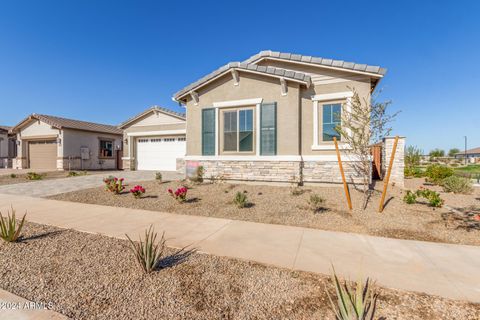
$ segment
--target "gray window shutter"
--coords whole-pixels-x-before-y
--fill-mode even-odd
[[[202,155],[215,155],[215,109],[210,108],[208,109],[202,109]]]
[[[276,102],[272,103],[265,103],[261,105],[260,116],[260,155],[276,155],[277,151],[277,131],[276,106]]]

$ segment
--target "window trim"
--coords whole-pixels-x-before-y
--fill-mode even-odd
[[[227,108],[221,110],[221,123],[223,124],[221,130],[218,131],[218,137],[222,136],[221,155],[247,154],[255,154],[257,149],[256,142],[257,144],[256,138],[257,134],[256,125],[256,106],[250,106],[246,107],[242,106],[241,107]],[[240,124],[239,120],[240,118],[239,113],[244,110],[252,110],[252,135],[253,133],[252,142],[252,151],[240,151]],[[237,134],[236,144],[237,150],[235,151],[225,151],[224,148],[225,144],[224,131],[224,112],[232,112],[234,111],[236,112],[237,120],[237,126],[236,130]]]
[[[351,97],[353,97],[353,92],[339,92],[341,93],[336,93],[312,96],[313,114],[313,142],[310,150],[316,151],[327,150],[335,150],[335,146],[333,141],[320,141],[320,130],[319,111],[319,107],[328,104],[333,104],[340,103],[342,112],[344,109],[347,113],[351,111]],[[339,141],[338,145],[339,149],[344,150],[352,149],[349,145],[344,142]]]
[[[99,142],[99,147],[98,152],[99,150],[98,158],[101,159],[114,159],[116,158],[115,145],[115,139],[107,138],[102,138],[100,137],[98,138]],[[112,145],[112,156],[103,156],[102,153],[102,145],[101,147],[102,142],[110,142]]]

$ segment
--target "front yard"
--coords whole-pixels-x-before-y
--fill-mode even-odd
[[[81,175],[85,175],[88,173],[84,171],[58,171],[38,172],[32,171],[28,173],[13,173],[4,175],[0,175],[0,185],[6,185],[37,181],[44,180],[57,179],[61,178],[72,177]]]
[[[51,199],[160,211],[181,214],[218,217],[266,223],[298,226],[337,231],[360,233],[386,237],[463,244],[480,245],[480,224],[472,220],[474,228],[464,228],[461,221],[453,219],[446,208],[433,208],[424,203],[407,204],[402,200],[406,192],[396,187],[389,188],[385,210],[380,215],[377,211],[380,196],[381,184],[378,184],[366,210],[361,210],[362,194],[350,187],[355,210],[349,212],[346,206],[345,198],[342,187],[305,187],[294,189],[289,187],[243,184],[214,183],[190,184],[187,194],[187,201],[183,203],[176,202],[167,192],[168,188],[175,189],[182,185],[181,181],[164,182],[151,181],[141,183],[147,192],[137,200],[129,194],[128,190],[136,184],[132,182],[122,193],[116,195],[101,188],[95,188],[52,196]],[[473,195],[457,195],[440,192],[441,196],[451,206],[461,208],[480,205],[480,193],[477,187]],[[247,205],[241,209],[232,202],[238,191],[247,196]],[[314,212],[310,203],[313,194],[325,199]],[[407,188],[415,189],[422,184],[423,179],[406,179]],[[433,185],[427,188],[437,189]]]
[[[25,223],[22,240],[17,243],[0,242],[0,288],[36,302],[53,303],[53,309],[73,319],[335,319],[325,290],[335,297],[332,282],[325,276],[266,266],[261,264],[197,253],[178,254],[172,249],[168,249],[159,269],[149,274],[143,274],[135,262],[127,241],[103,236],[31,223]],[[480,305],[466,302],[454,301],[418,293],[378,288],[377,318],[382,316],[388,319],[457,319],[472,320],[480,318]]]

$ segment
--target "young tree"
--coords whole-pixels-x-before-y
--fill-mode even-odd
[[[405,167],[410,169],[420,164],[420,162],[423,151],[415,146],[408,146],[406,149],[404,163],[405,161]]]
[[[454,148],[450,149],[448,153],[449,157],[454,157],[455,155],[456,154],[460,152],[461,151],[457,148]]]
[[[341,121],[341,126],[336,127],[336,131],[341,135],[341,140],[350,147],[345,151],[353,156],[356,161],[351,162],[356,174],[362,177],[363,195],[363,208],[365,209],[372,191],[370,183],[371,177],[371,144],[379,141],[384,137],[390,134],[392,129],[389,125],[399,113],[388,114],[387,110],[392,101],[377,102],[379,92],[372,96],[370,101],[364,98],[361,98],[355,89],[351,89],[353,93],[352,99],[342,108]]]
[[[432,150],[431,150],[429,154],[429,155],[431,159],[439,157],[444,157],[445,155],[445,151],[441,149],[437,148]]]

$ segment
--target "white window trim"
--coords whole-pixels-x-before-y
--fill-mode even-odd
[[[252,99],[232,100],[228,101],[216,102],[213,103],[213,107],[216,108],[235,107],[239,107],[244,106],[261,104],[263,100],[263,98],[252,98]]]
[[[222,153],[226,154],[230,153],[235,154],[250,153],[257,151],[252,149],[251,151],[240,151],[240,139],[239,141],[240,133],[240,122],[239,124],[240,118],[240,111],[245,110],[250,110],[254,111],[255,110],[251,107],[244,107],[246,108],[238,107],[240,108],[230,111],[224,111],[227,112],[236,112],[237,122],[237,150],[235,151],[227,151],[223,150],[224,146],[222,146]],[[252,124],[253,128],[252,129],[253,134],[256,138],[256,134],[255,125]],[[223,140],[224,144],[225,142],[225,137]],[[219,133],[217,136],[220,136],[220,131]],[[252,111],[252,115],[253,117],[253,113]]]
[[[321,150],[335,150],[334,143],[322,144],[319,143],[319,123],[318,116],[319,102],[324,102],[332,100],[340,100],[345,99],[346,101],[345,105],[346,109],[346,112],[351,112],[351,97],[353,97],[353,92],[343,92],[327,94],[318,95],[312,96],[313,104],[313,145],[311,146],[312,150],[316,151]],[[339,142],[339,149],[352,149],[349,145]],[[351,135],[351,131],[347,130],[347,134]]]
[[[184,134],[186,133],[186,129],[179,129],[177,130],[173,130],[155,131],[135,132],[127,133],[127,137],[148,136],[163,135],[180,134]]]
[[[250,106],[255,105],[255,120],[254,133],[256,132],[256,128],[260,128],[260,108],[264,98],[250,98],[252,99],[233,100],[217,102],[212,103],[215,110],[215,156],[219,156],[219,138],[220,134],[219,129],[219,121],[220,123],[219,114],[219,108],[235,107]],[[256,143],[254,152],[258,155],[260,154],[260,135],[256,133],[255,138]]]
[[[345,92],[343,92],[324,94],[316,95],[312,96],[312,100],[315,101],[321,101],[336,100],[340,100],[349,98],[353,97],[353,92],[349,91]]]

